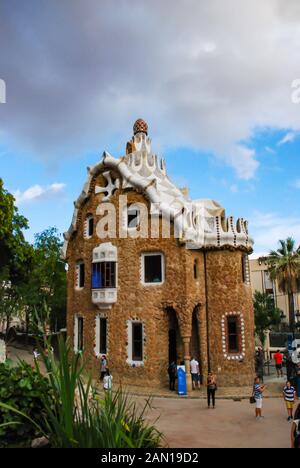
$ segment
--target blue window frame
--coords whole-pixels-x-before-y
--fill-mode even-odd
[[[116,288],[116,262],[99,262],[92,264],[92,289],[112,288]]]

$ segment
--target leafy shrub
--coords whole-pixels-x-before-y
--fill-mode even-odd
[[[23,395],[21,391],[17,399],[8,401],[10,412],[9,421],[17,421],[16,416],[21,417],[19,413],[12,414],[17,410],[24,412],[23,416],[28,419],[28,431],[31,430],[36,437],[37,433],[45,435],[53,448],[152,448],[159,447],[163,440],[162,434],[153,426],[147,422],[144,416],[146,409],[151,408],[148,400],[143,408],[139,409],[135,402],[131,401],[128,395],[119,389],[114,395],[110,392],[106,393],[104,399],[97,395],[91,384],[91,378],[86,382],[84,371],[84,366],[81,355],[73,353],[69,344],[60,339],[59,344],[60,359],[56,360],[49,347],[46,353],[41,350],[41,355],[47,376],[43,375],[37,362],[35,371],[29,366],[23,368],[22,379],[31,389],[36,388],[36,393],[38,397],[39,410],[28,413],[27,407],[21,406]],[[3,405],[0,397],[0,411]]]
[[[41,397],[42,392],[50,393],[50,388],[46,379],[42,379],[38,372],[25,362],[21,362],[18,366],[13,367],[9,361],[4,364],[0,364],[0,402],[7,406],[6,407],[0,406],[0,447],[4,447],[11,444],[26,445],[33,437],[39,437],[41,433],[37,426],[30,421],[30,419],[36,421],[41,428],[44,426],[44,406]],[[17,411],[13,411],[7,407],[13,407]],[[23,412],[26,417],[22,416]]]
[[[143,408],[139,410],[136,405],[122,389],[118,390],[113,396],[109,391],[104,398],[97,396],[91,385],[91,377],[87,382],[85,378],[85,367],[80,354],[73,354],[69,342],[65,343],[61,338],[59,342],[59,351],[60,359],[56,361],[52,352],[41,353],[51,388],[51,393],[43,393],[43,401],[46,415],[47,433],[52,446],[60,448],[119,448],[158,447],[162,441],[162,434],[153,426],[147,423],[144,417],[146,409],[151,407],[148,400]],[[52,406],[53,396],[57,404]]]
[[[163,442],[163,435],[157,430],[155,426],[148,422],[145,417],[146,411],[151,409],[151,401],[149,398],[144,405],[139,408],[137,403],[126,393],[121,388],[116,393],[106,392],[104,400],[100,400],[100,406],[95,409],[92,417],[94,430],[98,437],[97,443],[99,448],[156,448],[161,446]]]

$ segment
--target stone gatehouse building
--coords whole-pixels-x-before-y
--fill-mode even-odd
[[[241,219],[226,218],[224,209],[216,202],[208,199],[190,200],[186,189],[178,189],[167,176],[165,162],[152,153],[147,124],[140,119],[134,124],[134,134],[126,149],[126,155],[117,159],[106,153],[98,164],[88,169],[88,179],[76,203],[72,223],[65,237],[64,254],[68,264],[68,310],[67,321],[68,335],[74,343],[74,351],[84,351],[87,362],[96,377],[99,372],[101,354],[106,354],[115,382],[153,387],[164,386],[168,381],[167,368],[170,361],[184,362],[188,371],[191,355],[200,361],[201,375],[205,378],[209,369],[218,375],[219,385],[250,385],[254,374],[253,358],[254,352],[254,319],[249,271],[248,255],[252,250],[253,240],[249,237],[247,222]],[[187,371],[187,386],[191,387],[190,375]]]

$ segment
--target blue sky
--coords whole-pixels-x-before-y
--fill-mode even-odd
[[[29,219],[30,229],[26,235],[32,241],[34,233],[54,225],[62,232],[67,230],[71,220],[74,200],[78,197],[86,177],[86,167],[97,162],[105,149],[117,157],[124,154],[126,143],[131,137],[133,122],[141,116],[148,122],[154,150],[166,159],[169,176],[180,186],[189,185],[191,198],[213,198],[224,206],[227,214],[248,219],[257,254],[275,247],[278,239],[292,235],[300,243],[300,221],[299,206],[300,184],[299,156],[300,148],[300,105],[291,101],[292,82],[300,77],[300,33],[299,29],[300,9],[299,2],[278,0],[253,1],[242,4],[238,0],[210,1],[188,0],[189,9],[184,2],[123,0],[117,1],[75,0],[27,0],[26,9],[22,0],[0,0],[0,79],[5,80],[7,89],[6,104],[0,104],[0,175],[9,191],[15,194],[20,211]]]

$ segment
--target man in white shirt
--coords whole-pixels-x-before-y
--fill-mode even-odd
[[[197,383],[197,385],[200,390],[200,386],[199,363],[193,356],[193,358],[190,363],[190,368],[191,372],[193,389],[195,389]]]

